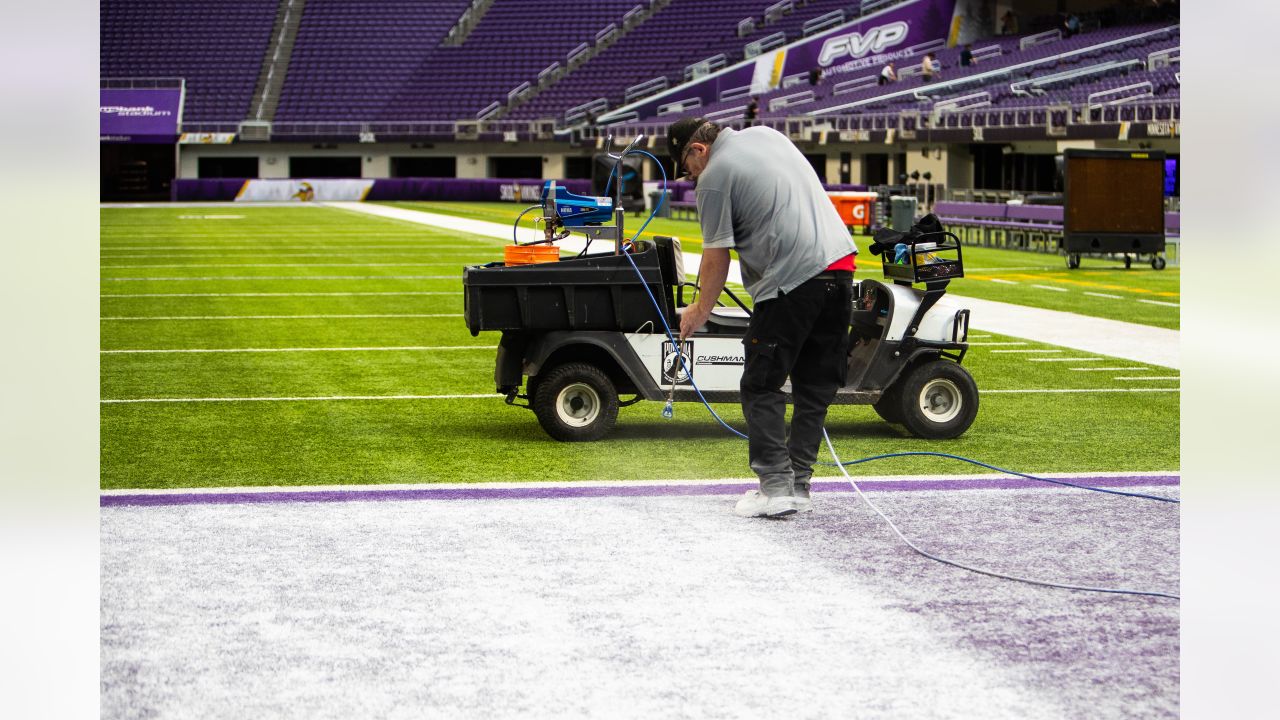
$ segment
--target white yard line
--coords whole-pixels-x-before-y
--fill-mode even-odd
[[[423,280],[432,279],[446,279],[461,280],[461,274],[456,275],[386,275],[364,276],[213,276],[187,277],[112,277],[100,278],[104,282],[167,282],[190,281],[251,281],[260,280],[281,281],[340,280],[380,280],[403,279]]]
[[[274,397],[225,397],[108,399],[100,400],[101,404],[173,403],[230,402],[296,402],[319,401],[376,401],[399,400],[443,400],[466,399],[489,399],[498,400],[503,397],[495,393],[482,394],[418,395],[360,396],[326,396]]]
[[[1103,360],[1103,358],[1097,357],[1090,358],[1086,357],[1081,358],[1028,358],[1028,362],[1086,362]]]
[[[1141,372],[1149,371],[1149,368],[1135,367],[1088,367],[1084,368],[1069,368],[1073,371],[1109,371],[1113,372],[1118,371]]]
[[[1047,393],[1051,394],[1092,393],[1127,393],[1150,392],[1180,392],[1180,388],[1097,388],[1093,389],[1013,389],[999,390],[983,389],[980,393],[984,395],[995,394],[1032,394]]]
[[[499,399],[503,397],[495,393],[482,394],[430,395],[346,396],[255,397],[151,398],[117,399],[101,399],[100,404],[189,403],[216,402],[289,402],[312,401],[370,401],[403,400]],[[1160,392],[1179,392],[1180,388],[1117,388],[1083,389],[1052,388],[1048,389],[1026,389],[982,390],[982,394],[1101,393]],[[1090,472],[1088,476],[1099,475]]]
[[[296,292],[258,293],[108,293],[100,294],[100,298],[143,298],[166,297],[291,297],[314,296],[409,296],[432,295],[462,295],[461,289],[453,291],[397,291],[375,292]]]
[[[1042,285],[1038,284],[1034,284],[1030,287],[1057,292],[1061,292],[1065,293],[1070,291],[1068,289],[1052,286]]]
[[[1122,381],[1175,381],[1180,380],[1180,376],[1146,376],[1144,377],[1113,377],[1113,380]]]
[[[305,319],[344,319],[367,318],[454,318],[463,317],[461,313],[455,314],[326,314],[304,315],[250,315],[228,316],[112,316],[99,318],[103,321],[178,321],[191,320],[195,321],[218,320]]]
[[[1110,294],[1093,292],[1089,291],[1084,291],[1083,293],[1084,295],[1108,299],[1123,299],[1123,297],[1121,296]]]
[[[194,246],[185,245],[167,246],[121,246],[106,244],[100,245],[100,251],[135,252],[157,250],[220,253],[227,250],[253,250],[262,252],[250,254],[283,254],[271,252],[276,249],[297,250],[334,250],[399,249],[466,250],[494,249],[494,244],[487,242],[475,242],[464,245],[442,245],[418,242],[374,245],[346,243],[316,243],[280,245],[266,245],[262,244]],[[141,257],[158,257],[163,255],[148,254]],[[187,257],[185,253],[172,257]]]
[[[1000,284],[1012,285],[1016,285],[1020,284],[1019,282],[996,278],[989,278],[990,281]]]
[[[472,351],[476,350],[495,351],[497,346],[476,345],[472,346],[397,346],[310,348],[202,348],[170,349],[126,349],[100,350],[100,354],[179,354],[202,353],[254,353],[297,352],[363,352],[426,351]]]
[[[289,268],[320,267],[454,267],[459,263],[433,263],[405,262],[403,263],[237,263],[215,264],[140,264],[118,265],[100,265],[100,269],[106,270],[112,269],[191,268],[266,268],[270,267]]]
[[[1148,304],[1170,307],[1179,308],[1181,304],[1162,301],[1151,300],[1145,299],[1138,299],[1138,302]]]
[[[1058,353],[1063,352],[1059,349],[1020,349],[1018,350],[993,350],[992,353],[1035,353],[1039,354],[1046,353]]]
[[[995,342],[974,342],[970,341],[969,346],[1023,346],[1029,344],[1025,341]]]

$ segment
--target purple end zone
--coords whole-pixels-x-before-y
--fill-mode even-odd
[[[100,507],[311,502],[387,501],[425,500],[542,499],[605,497],[630,497],[724,495],[738,494],[748,489],[748,485],[724,483],[703,485],[631,485],[492,488],[483,486],[438,488],[326,490],[265,492],[226,492],[138,494],[109,494],[100,496]],[[1015,477],[1011,478],[912,480],[866,480],[858,483],[867,492],[1051,488],[1063,488],[1055,484]],[[1065,480],[1073,484],[1097,487],[1178,486],[1181,480],[1175,475],[1114,477],[1074,477]],[[813,490],[817,492],[852,491],[847,481],[814,481]]]

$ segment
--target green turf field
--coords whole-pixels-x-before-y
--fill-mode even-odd
[[[493,391],[494,332],[472,337],[463,324],[460,271],[462,265],[499,259],[503,242],[319,207],[277,208],[216,206],[101,210],[101,484],[105,489],[209,486],[749,477],[745,444],[719,428],[699,405],[677,405],[675,419],[663,420],[660,403],[641,403],[621,410],[616,431],[600,443],[562,444],[547,438],[529,410],[506,406]],[[1166,470],[1178,468],[1178,372],[999,337],[977,332],[966,363],[984,393],[978,419],[965,437],[946,442],[916,440],[881,421],[869,407],[833,407],[828,428],[845,459],[904,450],[942,450],[1025,471]],[[1108,303],[1076,311],[1176,328],[1177,307],[1136,303],[1137,298],[1177,300],[1177,270],[1066,272],[1056,257],[977,249],[965,255],[971,275],[961,293],[1060,309],[1081,282],[1097,283],[1099,293],[1122,296],[1134,317],[1111,316]],[[911,459],[855,466],[861,474],[969,473],[980,469],[939,460]],[[511,205],[422,203],[410,207],[505,222],[519,211]],[[656,220],[654,231],[686,238],[686,248],[696,252],[696,223]],[[1069,292],[1030,293],[1018,277],[1069,287]],[[717,405],[722,417],[741,428],[741,415],[735,405]],[[1020,286],[984,281],[985,276],[1014,279]],[[1081,358],[1077,361],[1033,362],[1032,358]]]

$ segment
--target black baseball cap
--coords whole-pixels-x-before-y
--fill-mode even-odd
[[[686,117],[676,121],[669,126],[667,132],[667,140],[668,152],[675,166],[675,177],[681,177],[684,173],[680,165],[684,152],[691,138],[700,127],[708,122],[704,117],[698,116],[696,117]]]

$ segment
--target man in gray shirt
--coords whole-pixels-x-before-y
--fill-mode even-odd
[[[809,486],[828,407],[845,379],[855,245],[809,162],[787,137],[770,128],[724,129],[702,118],[683,118],[668,128],[668,149],[677,166],[696,181],[698,211],[703,233],[699,298],[682,311],[680,337],[685,340],[705,324],[723,288],[730,264],[730,248],[737,251],[746,289],[754,300],[753,314],[743,342],[745,362],[740,391],[748,429],[750,466],[760,479],[760,490],[750,492],[734,507],[737,514],[749,517],[774,517],[812,510]],[[794,407],[790,436],[787,432],[784,384],[790,375]]]

